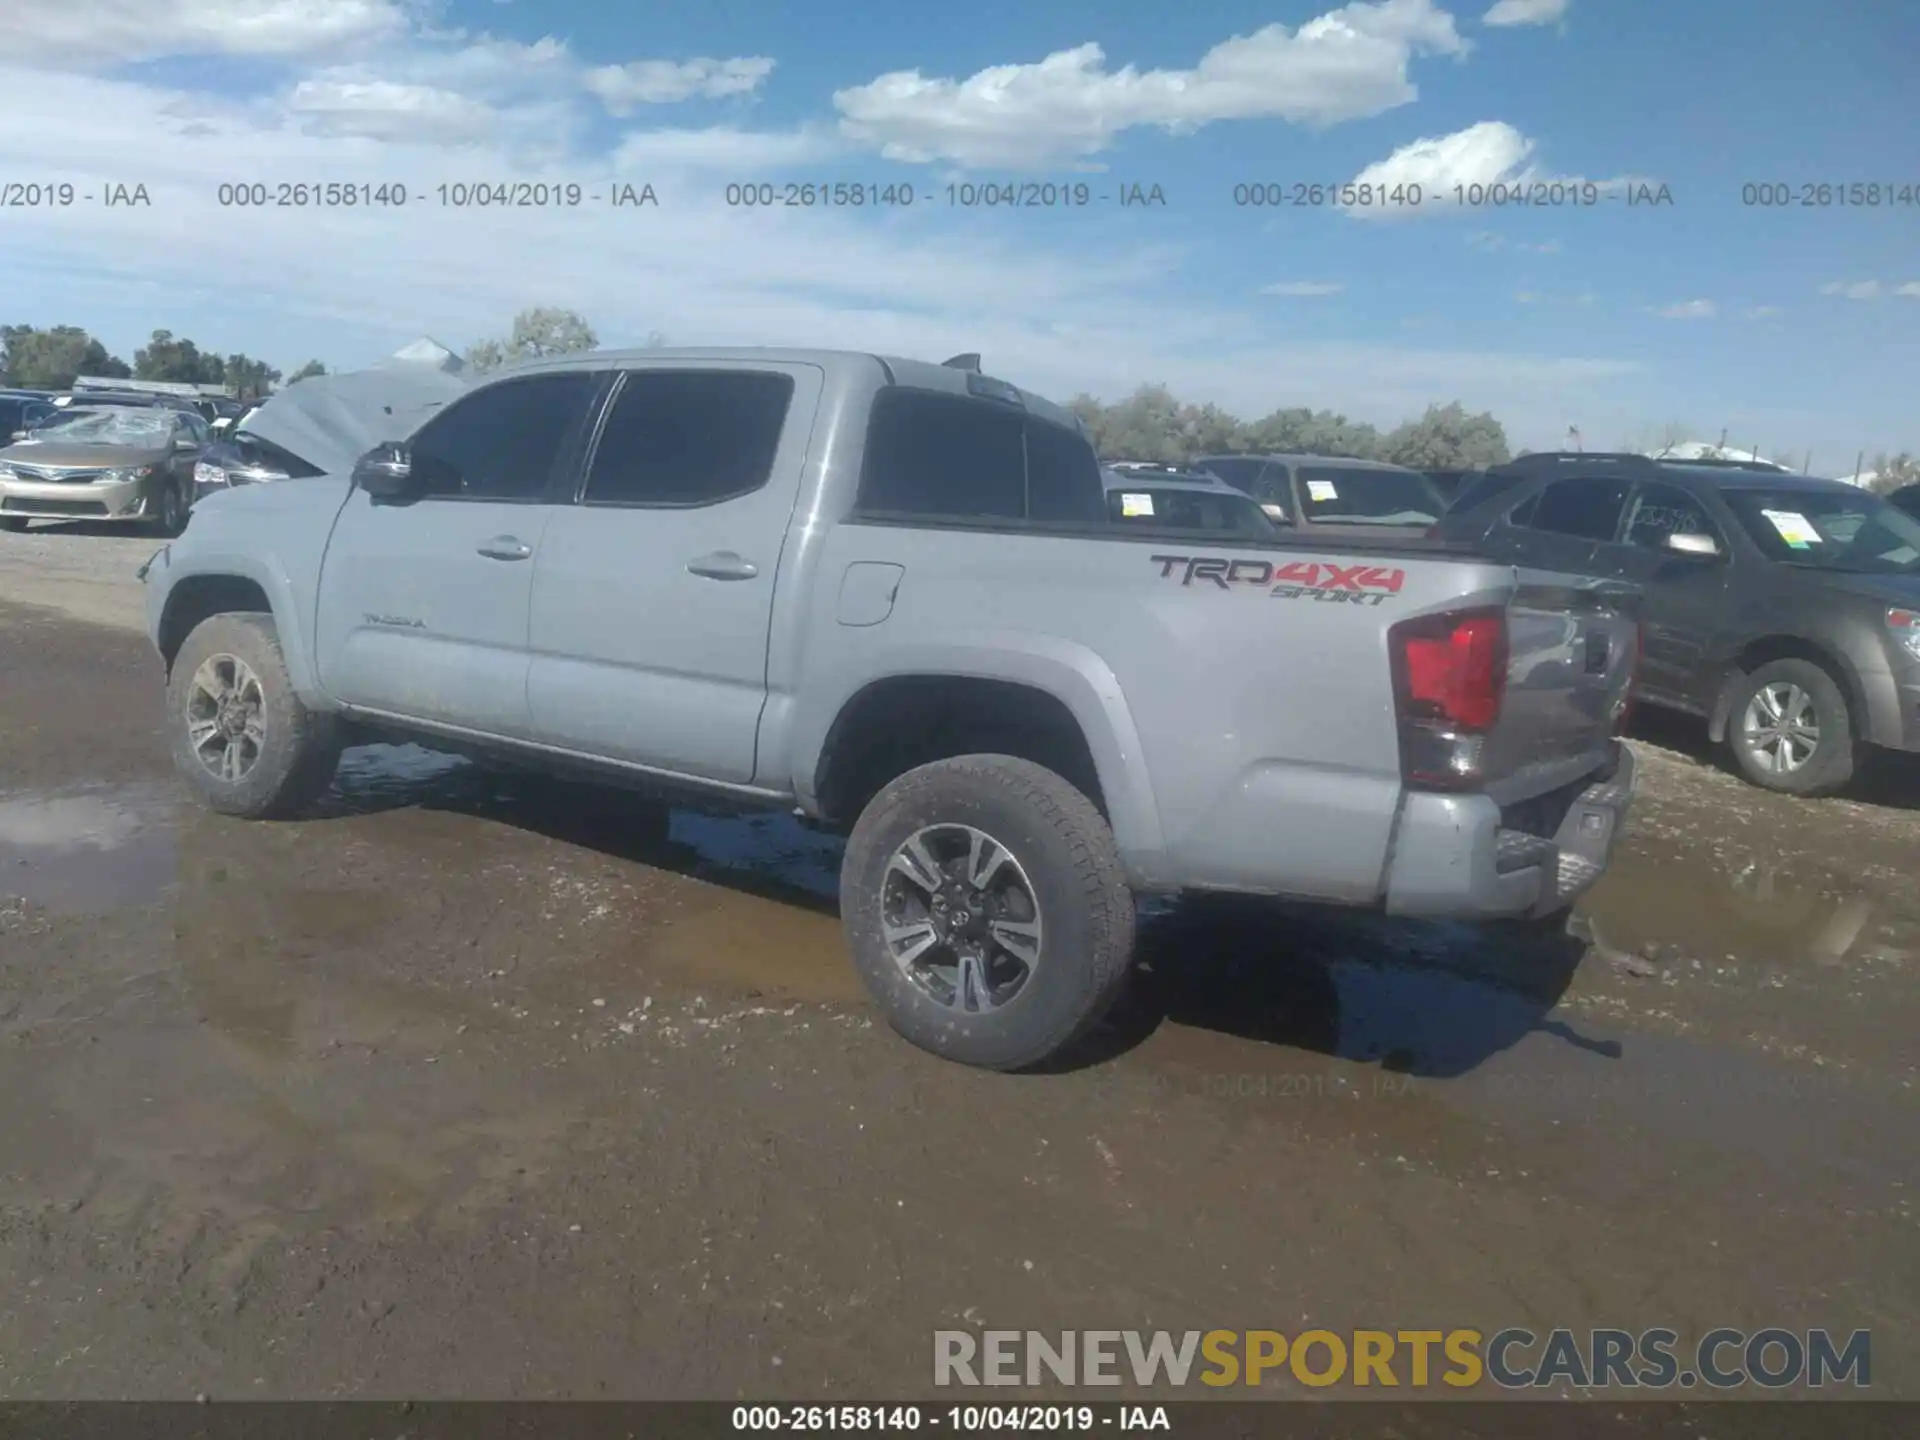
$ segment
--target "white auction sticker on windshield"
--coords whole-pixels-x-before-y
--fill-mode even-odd
[[[1122,514],[1125,519],[1144,516],[1151,517],[1154,512],[1152,495],[1141,493],[1122,493]]]
[[[1795,548],[1805,548],[1822,543],[1822,537],[1810,522],[1801,513],[1770,510],[1761,510],[1763,515],[1787,544]]]
[[[1310,498],[1316,502],[1330,501],[1337,499],[1337,490],[1334,482],[1326,480],[1308,480],[1307,484]]]

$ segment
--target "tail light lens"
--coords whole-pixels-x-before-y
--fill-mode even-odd
[[[1441,788],[1464,788],[1478,782],[1484,738],[1497,722],[1503,701],[1509,650],[1505,612],[1498,611],[1477,611],[1423,618],[1396,625],[1391,633],[1404,778],[1410,783]]]

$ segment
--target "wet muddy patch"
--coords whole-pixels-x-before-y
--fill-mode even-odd
[[[170,786],[143,786],[0,793],[0,898],[14,899],[58,913],[87,914],[152,904],[161,898],[176,879],[177,853],[173,823],[176,805]]]

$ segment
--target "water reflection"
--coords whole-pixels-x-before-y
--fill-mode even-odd
[[[175,880],[175,851],[169,821],[174,803],[166,787],[104,788],[0,795],[0,897],[15,897],[61,913],[89,913],[151,903]]]

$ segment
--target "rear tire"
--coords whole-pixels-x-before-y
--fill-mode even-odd
[[[1776,792],[1811,798],[1833,794],[1848,785],[1855,771],[1855,745],[1849,704],[1838,683],[1826,669],[1808,660],[1790,658],[1767,663],[1736,682],[1727,721],[1727,739],[1742,775],[1753,784]]]
[[[255,613],[213,615],[192,631],[172,663],[167,694],[167,732],[177,771],[197,798],[215,812],[249,819],[290,818],[303,812],[325,791],[337,768],[341,747],[340,729],[332,716],[309,710],[296,695],[271,616]]]
[[[876,795],[853,826],[841,873],[841,914],[856,970],[892,1026],[908,1041],[943,1058],[995,1071],[1036,1066],[1073,1044],[1101,1020],[1123,989],[1134,955],[1136,913],[1111,830],[1088,797],[1054,772],[1024,759],[977,753],[924,765],[898,776]]]

